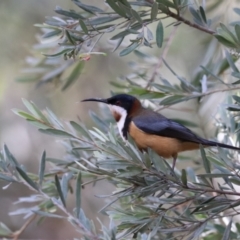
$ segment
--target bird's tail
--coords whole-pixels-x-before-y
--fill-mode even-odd
[[[211,141],[207,141],[204,143],[202,143],[203,145],[212,146],[220,147],[230,149],[236,150],[240,151],[240,148],[238,147],[232,146],[227,144]]]

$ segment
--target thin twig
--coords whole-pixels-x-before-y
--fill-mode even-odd
[[[36,217],[38,215],[34,214],[23,224],[23,225],[20,229],[14,232],[11,237],[14,239],[12,240],[18,240],[20,236],[23,232]]]
[[[188,20],[181,16],[177,13],[175,13],[171,11],[168,8],[168,12],[164,12],[166,15],[171,17],[177,20],[178,21],[182,22],[187,25],[194,28],[207,33],[212,35],[216,32],[208,28],[206,28],[203,26],[201,26]],[[155,2],[152,0],[145,0],[148,2],[152,4]]]
[[[188,95],[188,97],[192,96],[193,97],[192,99],[196,98],[209,96],[209,95],[221,92],[225,92],[230,91],[238,90],[240,89],[240,85],[239,87],[227,88],[223,89],[219,89],[210,91],[203,93],[195,94],[194,96],[190,94],[183,94],[181,93],[182,95],[187,97]],[[175,104],[177,103],[175,103],[171,105],[169,105],[163,106],[157,109],[156,110],[156,111],[160,111],[164,109],[169,108],[169,106],[171,106]]]
[[[178,28],[178,26],[174,26],[176,27],[173,27],[172,32],[170,34],[165,46],[157,64],[155,65],[152,76],[150,78],[146,86],[146,89],[149,88],[149,87],[154,80],[156,76],[158,71],[162,64],[162,60],[166,58],[168,52],[175,35]]]

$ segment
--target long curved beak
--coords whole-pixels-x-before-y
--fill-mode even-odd
[[[90,99],[85,99],[80,102],[85,102],[90,101],[99,102],[106,103],[107,105],[107,102],[108,104],[107,99],[95,98],[88,98]]]

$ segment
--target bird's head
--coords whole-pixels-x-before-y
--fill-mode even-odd
[[[112,97],[106,99],[96,98],[91,98],[82,100],[82,102],[91,101],[101,102],[107,104],[109,107],[114,117],[117,122],[121,120],[122,118],[126,119],[126,116],[130,116],[137,112],[141,107],[141,104],[139,100],[133,96],[125,94],[119,94]]]

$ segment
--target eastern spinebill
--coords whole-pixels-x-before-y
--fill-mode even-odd
[[[240,148],[202,138],[193,133],[190,129],[174,121],[167,118],[160,114],[149,109],[144,108],[139,100],[133,96],[125,94],[119,94],[106,99],[92,98],[82,100],[82,102],[91,101],[101,102],[108,105],[117,123],[119,132],[123,139],[127,140],[128,133],[134,140],[140,150],[145,150],[149,148],[153,149],[157,154],[165,158],[173,158],[173,163],[172,168],[174,169],[178,153],[185,151],[198,149],[200,148],[200,144],[205,147],[212,147],[210,146],[220,147],[237,150],[240,150]]]

